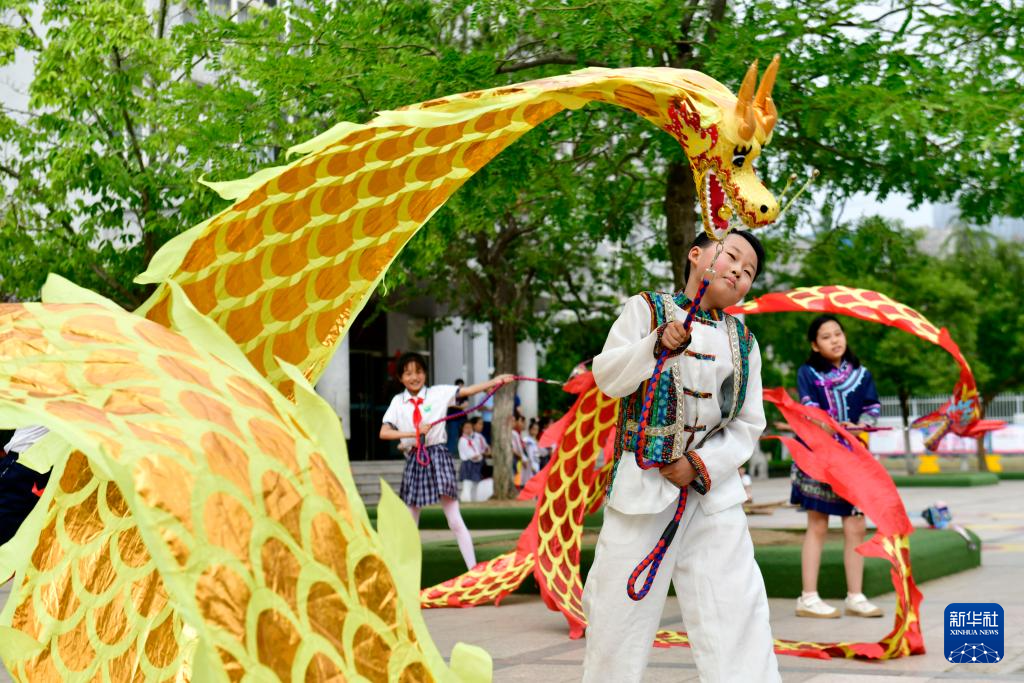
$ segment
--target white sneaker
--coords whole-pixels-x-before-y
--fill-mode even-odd
[[[856,594],[848,594],[845,600],[845,613],[848,615],[869,618],[880,617],[884,616],[882,610],[867,600],[866,596],[861,592]]]
[[[831,619],[840,617],[839,610],[829,605],[822,600],[816,591],[813,593],[804,593],[798,598],[796,608],[796,616],[800,617],[821,618]]]

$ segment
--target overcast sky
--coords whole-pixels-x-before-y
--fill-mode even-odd
[[[934,208],[932,204],[925,203],[915,208],[910,208],[911,201],[909,197],[904,195],[890,195],[884,202],[879,202],[876,198],[862,194],[858,194],[846,203],[843,214],[844,220],[853,220],[864,216],[877,215],[901,220],[906,226],[916,228],[933,227],[933,214]]]

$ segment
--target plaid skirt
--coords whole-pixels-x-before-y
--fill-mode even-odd
[[[480,482],[484,477],[483,475],[484,461],[482,460],[475,462],[467,460],[461,462],[459,477],[461,481],[469,481]]]
[[[829,484],[813,479],[793,463],[791,470],[791,479],[792,483],[790,503],[799,505],[803,511],[812,510],[829,515],[835,515],[843,517],[862,514],[852,504],[838,495]]]
[[[445,444],[425,447],[430,461],[425,467],[417,462],[414,448],[407,457],[400,489],[400,497],[408,506],[421,507],[437,503],[441,496],[458,499],[458,487],[453,460]]]

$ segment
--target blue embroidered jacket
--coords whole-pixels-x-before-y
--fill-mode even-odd
[[[806,364],[800,367],[797,374],[798,388],[802,403],[823,409],[837,421],[842,422],[875,424],[880,414],[881,408],[876,387],[870,372],[863,366],[854,368],[850,363],[843,361],[839,367],[823,373]]]
[[[722,429],[741,411],[744,402],[749,374],[749,355],[754,343],[754,337],[741,321],[729,314],[723,314],[728,329],[733,357],[733,367],[738,368],[722,391],[723,402],[721,407],[723,419],[718,427],[704,435],[698,443],[694,443],[695,433],[669,433],[675,430],[665,429],[676,425],[682,397],[677,395],[676,383],[671,375],[674,369],[666,370],[657,384],[648,419],[644,459],[650,462],[669,463],[684,457],[688,450],[695,449],[713,434]],[[621,399],[616,436],[614,456],[617,462],[623,452],[637,452],[639,420],[650,380],[646,380],[632,394]],[[669,320],[666,309],[673,303],[681,309],[688,309],[690,301],[682,292],[675,295],[659,292],[641,292],[651,310],[651,331],[662,328]],[[713,317],[718,315],[700,311],[697,316]],[[652,432],[660,432],[665,435],[653,435]]]

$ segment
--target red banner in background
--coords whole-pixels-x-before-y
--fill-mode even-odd
[[[913,580],[909,554],[909,536],[914,529],[896,487],[887,471],[871,454],[859,439],[842,427],[823,410],[798,403],[781,388],[764,390],[764,400],[773,404],[779,409],[787,423],[799,438],[775,437],[786,445],[798,466],[811,477],[830,485],[836,493],[853,504],[877,525],[877,530],[873,538],[856,549],[862,554],[886,559],[892,564],[891,574],[897,598],[893,630],[877,643],[866,642],[799,644],[803,650],[813,645],[833,656],[861,656],[873,658],[886,658],[925,653],[920,624],[919,610],[922,597]]]
[[[848,316],[900,329],[942,348],[950,354],[960,367],[960,377],[953,390],[952,398],[938,410],[915,421],[913,426],[931,430],[925,441],[926,448],[934,452],[944,436],[951,432],[960,436],[977,437],[988,431],[996,430],[1005,426],[1005,422],[981,419],[982,412],[975,380],[969,365],[946,328],[939,329],[919,312],[876,291],[835,285],[796,288],[786,292],[767,294],[746,303],[728,308],[727,312],[734,314],[752,314],[782,312],[814,312]]]

